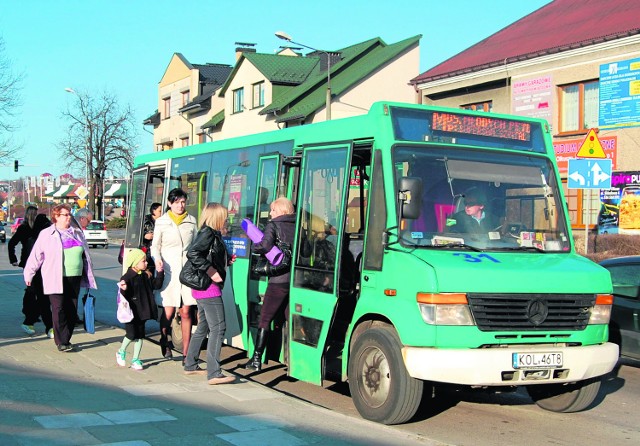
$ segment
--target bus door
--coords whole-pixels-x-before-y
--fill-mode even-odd
[[[144,166],[133,171],[127,205],[129,209],[127,216],[127,224],[125,240],[125,248],[139,248],[142,242],[142,229],[145,216],[150,212],[149,208],[152,203],[157,202],[162,203],[164,188],[164,181],[166,164],[154,166]]]
[[[259,157],[258,176],[255,203],[255,211],[252,222],[262,231],[270,218],[270,205],[279,195],[281,191],[286,192],[280,185],[282,158],[281,154],[272,154]],[[248,325],[251,331],[257,331],[263,298],[266,291],[267,278],[250,274],[247,288],[248,308]],[[267,358],[278,360],[280,347],[275,353],[273,346],[279,344],[272,338],[281,338],[277,336],[271,336],[267,350]],[[260,256],[253,253],[250,258],[250,265],[257,261]],[[254,336],[248,335],[248,342],[253,342]]]
[[[289,376],[320,385],[322,381],[328,334],[337,303],[339,254],[342,246],[345,207],[352,147],[349,143],[304,147],[297,205],[297,233],[292,271],[289,312]]]

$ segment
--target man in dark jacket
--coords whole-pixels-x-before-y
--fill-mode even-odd
[[[487,202],[486,197],[483,193],[476,188],[472,188],[464,194],[464,209],[456,213],[452,217],[455,223],[451,228],[451,232],[475,234],[486,234],[497,229],[498,223],[494,216],[489,213],[485,208]]]

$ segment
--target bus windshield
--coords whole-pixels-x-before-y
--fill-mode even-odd
[[[394,163],[397,180],[402,176],[418,179],[422,185],[422,195],[420,205],[420,215],[414,219],[401,220],[399,239],[402,244],[433,249],[475,249],[492,251],[519,250],[526,252],[558,252],[569,251],[570,246],[563,208],[551,161],[543,157],[522,153],[507,153],[419,146],[399,146],[394,151]]]

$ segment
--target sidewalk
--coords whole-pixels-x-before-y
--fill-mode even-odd
[[[81,328],[76,330],[72,339],[77,351],[69,353],[58,352],[52,340],[44,336],[42,324],[36,324],[37,334],[31,338],[22,332],[20,306],[22,290],[13,280],[4,280],[2,276],[9,271],[0,271],[5,305],[0,318],[0,445],[7,446],[117,445],[123,446],[162,445],[229,445],[244,446],[279,445],[437,445],[426,438],[404,433],[395,428],[345,416],[281,394],[238,376],[235,383],[209,387],[204,376],[185,376],[179,361],[170,361],[160,357],[157,345],[146,341],[141,356],[146,369],[139,371],[118,367],[115,362],[115,354],[125,333],[122,329],[97,323],[95,335],[86,334]]]

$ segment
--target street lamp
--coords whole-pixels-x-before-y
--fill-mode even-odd
[[[326,105],[326,120],[331,120],[331,56],[327,51],[321,50],[302,44],[298,42],[294,42],[290,36],[286,33],[282,31],[276,31],[275,36],[281,39],[302,47],[318,52],[324,53],[327,58],[327,82]]]
[[[85,187],[89,192],[89,150],[90,146],[89,139],[91,136],[91,122],[88,118],[86,126],[88,128],[88,132],[85,144]],[[80,95],[72,88],[68,87],[64,90],[69,93],[74,94],[80,98]]]

